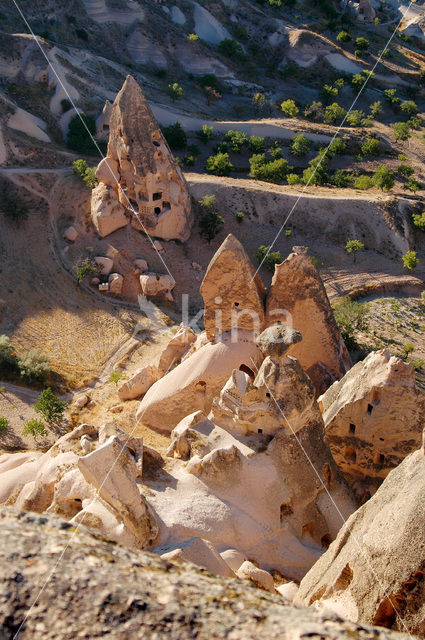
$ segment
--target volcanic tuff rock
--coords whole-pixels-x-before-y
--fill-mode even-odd
[[[425,520],[425,461],[424,450],[420,449],[411,454],[395,469],[391,471],[374,496],[349,518],[328,550],[317,562],[302,580],[296,602],[305,605],[314,604],[319,608],[333,609],[355,621],[369,622],[402,631],[406,631],[423,636],[425,632],[425,532],[423,524]]]
[[[360,497],[366,491],[366,496],[379,485],[391,469],[398,465],[405,457],[420,445],[425,424],[425,397],[416,386],[415,373],[412,366],[383,350],[369,354],[365,360],[358,363],[339,381],[335,382],[318,400],[323,412],[327,439],[336,462],[344,473],[350,485],[358,491]]]
[[[407,636],[346,621],[338,616],[283,604],[280,596],[269,594],[246,583],[224,578],[215,578],[191,565],[179,566],[148,553],[126,549],[91,534],[83,527],[77,531],[59,518],[20,512],[4,507],[0,512],[0,527],[2,542],[0,549],[0,627],[3,639],[14,637],[26,614],[30,615],[18,634],[21,640],[74,640],[78,637],[98,638],[107,635],[112,639],[131,640],[137,637],[145,637],[154,640],[193,640],[194,633],[203,638],[230,638],[234,640],[275,640],[292,640],[296,637],[308,637],[318,634],[331,640],[349,640],[355,637],[361,640],[407,640]],[[51,572],[55,572],[41,592],[40,586]],[[37,607],[30,608],[37,597]]]
[[[91,211],[92,221],[96,229],[100,236],[105,237],[118,229],[127,225],[129,221],[125,214],[125,211],[119,202],[117,195],[114,189],[101,181],[92,191],[91,206]]]
[[[238,328],[259,334],[264,326],[264,308],[263,301],[265,294],[265,288],[258,274],[254,279],[255,270],[243,247],[234,235],[229,234],[214,255],[209,264],[200,289],[204,302],[204,324],[208,340],[219,338],[221,334]]]
[[[112,108],[109,124],[109,139],[107,157],[101,161],[96,172],[101,185],[112,185],[121,204],[122,216],[126,210],[132,218],[132,225],[139,229],[146,230],[149,234],[166,240],[175,239],[184,242],[189,238],[192,218],[190,197],[185,179],[168,146],[155,120],[148,104],[138,84],[131,76],[127,76],[123,86],[117,95]],[[99,200],[100,186],[93,190],[92,209],[92,219],[102,236],[115,230],[105,220],[101,229],[99,222],[99,207],[103,212],[104,219],[108,214],[103,199]]]
[[[318,395],[322,392],[335,380],[341,378],[351,366],[350,358],[335,320],[322,280],[310,257],[304,253],[291,253],[284,262],[276,266],[266,304],[266,324],[270,325],[279,322],[291,326],[302,333],[302,341],[289,347],[288,353],[298,359],[301,365],[313,381]]]

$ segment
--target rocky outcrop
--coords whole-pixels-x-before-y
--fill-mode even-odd
[[[115,99],[109,121],[109,140],[106,158],[101,161],[96,172],[100,186],[93,190],[92,207],[92,217],[95,225],[101,235],[106,235],[114,230],[114,225],[107,223],[107,209],[104,200],[99,198],[99,191],[106,195],[105,188],[113,188],[120,205],[118,209],[123,217],[127,213],[134,227],[166,240],[175,239],[184,242],[189,238],[192,219],[190,195],[183,174],[175,160],[155,120],[148,104],[138,84],[131,76],[127,76],[123,86]],[[102,231],[100,231],[99,208],[104,211]]]
[[[370,622],[393,629],[423,636],[425,632],[424,611],[425,537],[423,524],[425,517],[425,504],[423,498],[425,487],[425,460],[423,448],[411,454],[395,469],[391,472],[373,497],[349,518],[328,550],[307,574],[301,583],[296,602],[321,608],[332,609],[354,621]]]
[[[0,627],[4,638],[11,638],[18,632],[21,640],[73,640],[79,637],[97,638],[105,636],[127,640],[137,637],[166,640],[193,640],[194,633],[203,638],[231,638],[235,640],[273,640],[277,637],[282,640],[318,635],[335,640],[347,640],[355,637],[364,640],[401,640],[406,637],[388,631],[346,621],[339,616],[284,604],[280,596],[264,592],[247,583],[225,578],[215,578],[191,565],[178,565],[142,551],[132,551],[93,535],[84,526],[78,530],[56,517],[23,513],[4,507],[0,512],[0,528],[2,539],[0,550]]]
[[[173,301],[174,299],[172,293],[176,283],[174,279],[168,274],[147,273],[140,275],[140,283],[143,295],[147,297],[162,297],[169,301]]]
[[[336,462],[345,475],[349,483],[356,491],[361,499],[365,499],[373,493],[392,468],[398,465],[405,457],[419,446],[422,438],[422,430],[425,424],[425,398],[416,385],[413,367],[384,350],[370,353],[365,360],[356,364],[340,381],[334,383],[319,399],[325,425],[327,439]]]
[[[266,304],[266,325],[280,323],[291,326],[302,333],[302,341],[291,346],[288,353],[296,358],[315,384],[317,395],[324,392],[334,381],[341,378],[351,366],[351,361],[334,317],[322,280],[310,257],[304,252],[290,254],[284,262],[276,266]]]
[[[146,365],[128,380],[121,385],[118,391],[119,400],[130,400],[138,398],[145,394],[150,387],[158,380],[159,375],[158,368],[154,365]]]
[[[207,338],[211,340],[218,339],[224,333],[239,329],[250,331],[257,335],[264,329],[264,308],[263,301],[265,294],[264,286],[259,276],[254,276],[255,270],[240,242],[230,233],[212,258],[209,264],[200,289],[204,302],[204,322]]]
[[[91,213],[92,221],[97,231],[102,238],[127,225],[129,221],[125,213],[125,209],[121,205],[119,201],[115,189],[100,181],[99,184],[92,190],[91,205]]]
[[[191,562],[205,569],[215,576],[234,577],[234,573],[220,555],[215,548],[209,541],[198,538],[192,538],[180,546],[171,550],[161,553],[161,557],[168,560],[179,563]]]

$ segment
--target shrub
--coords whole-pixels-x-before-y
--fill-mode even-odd
[[[258,247],[255,256],[259,263],[264,265],[266,269],[273,272],[276,264],[279,264],[283,262],[283,257],[279,251],[269,251],[271,247],[269,246],[262,245]]]
[[[383,111],[382,104],[380,101],[377,101],[373,103],[369,106],[371,116],[375,119],[378,119],[379,116],[382,115]]]
[[[413,226],[421,231],[425,232],[425,211],[421,212],[423,213],[412,214],[412,220]]]
[[[87,162],[82,159],[78,159],[73,164],[73,173],[81,178],[86,186],[92,189],[98,184],[98,180],[95,174],[96,168],[94,167],[92,168],[88,167]]]
[[[410,177],[404,185],[404,190],[409,190],[415,193],[423,188],[423,184],[419,182],[416,178],[412,177]]]
[[[97,271],[97,267],[95,262],[88,258],[86,258],[78,261],[75,267],[75,270],[78,283],[79,283],[87,276]]]
[[[224,223],[224,219],[219,215],[216,209],[216,200],[215,195],[206,195],[199,203],[201,207],[202,211],[199,221],[199,228],[200,236],[208,242],[208,245],[213,240],[220,231]]]
[[[248,33],[246,27],[243,26],[236,23],[233,27],[233,32],[237,39],[238,38],[244,40],[248,39]]]
[[[354,126],[352,127],[361,126],[365,126],[365,119],[366,121],[365,113],[361,110],[354,110],[349,113],[348,114],[346,120],[349,126]]]
[[[52,391],[50,387],[43,390],[34,406],[35,411],[41,414],[48,423],[56,422],[62,418],[68,404],[68,403],[59,399]]]
[[[322,185],[327,183],[329,178],[328,173],[328,160],[325,154],[319,152],[318,156],[317,156],[309,162],[309,167],[303,171],[303,177],[302,182],[306,185]]]
[[[229,176],[231,172],[234,168],[232,164],[228,153],[217,153],[216,155],[212,155],[207,158],[206,163],[206,172],[219,176]]]
[[[402,258],[403,266],[409,270],[413,270],[418,266],[419,262],[419,258],[417,258],[416,251],[409,251],[404,254]]]
[[[251,152],[256,153],[263,153],[265,149],[265,141],[263,137],[255,136],[250,136],[248,143],[248,147]]]
[[[18,357],[18,368],[23,379],[31,383],[41,383],[45,381],[51,373],[50,363],[48,357],[44,355],[37,349],[33,349],[26,352]]]
[[[293,99],[287,99],[281,103],[281,109],[284,114],[285,115],[289,117],[295,117],[299,114],[299,109]]]
[[[298,174],[290,173],[287,177],[287,181],[289,185],[293,185],[298,184],[301,182],[300,176]]]
[[[407,122],[397,122],[391,125],[394,132],[395,137],[396,141],[404,141],[408,140],[411,136],[410,128]]]
[[[240,58],[243,53],[242,47],[235,39],[225,38],[220,42],[218,46],[218,50],[224,55],[233,58]]]
[[[317,101],[313,101],[313,103],[305,108],[304,112],[304,116],[308,119],[314,121],[318,121],[323,119],[325,114],[322,102]]]
[[[355,41],[355,45],[357,49],[358,50],[365,51],[369,49],[370,44],[368,40],[366,38],[362,37],[358,37]]]
[[[401,102],[400,98],[396,96],[396,89],[388,89],[383,91],[386,97],[386,99],[393,107],[397,107],[400,103]]]
[[[403,177],[408,178],[412,175],[413,175],[414,171],[413,167],[407,164],[400,164],[397,168],[397,173]]]
[[[357,252],[363,250],[364,248],[364,244],[358,240],[348,240],[345,246],[346,253],[353,254],[353,262],[356,263],[356,256]]]
[[[393,187],[395,182],[394,173],[389,169],[387,165],[381,165],[375,172],[372,179],[374,186],[383,190],[389,191]]]
[[[196,132],[196,136],[199,140],[205,144],[209,142],[213,137],[214,136],[213,131],[213,127],[208,125],[203,125],[201,129]]]
[[[117,370],[119,369],[115,369],[110,372],[108,380],[116,385],[126,377],[123,371]]]
[[[254,108],[257,112],[261,112],[264,108],[266,103],[266,99],[265,95],[259,92],[255,93],[252,99],[252,104]]]
[[[238,223],[242,223],[244,219],[244,213],[242,211],[238,211],[235,216]]]
[[[265,154],[254,154],[250,159],[250,171],[249,176],[255,179],[270,182],[283,182],[286,178],[292,168],[288,164],[286,160],[282,158],[274,160],[268,161]]]
[[[359,74],[354,74],[351,78],[351,83],[355,89],[360,89],[363,85],[365,81],[365,77],[362,74],[358,73]]]
[[[274,159],[278,159],[283,157],[282,150],[283,149],[279,146],[276,145],[272,147],[268,150],[269,155]]]
[[[355,331],[366,330],[368,321],[368,310],[365,304],[360,304],[351,300],[347,297],[336,300],[333,306],[334,317],[348,349],[352,350],[358,347],[355,337]]]
[[[167,88],[167,93],[171,98],[173,102],[175,101],[183,98],[185,94],[183,88],[176,82],[169,84]]]
[[[346,144],[341,138],[337,137],[332,140],[332,141],[328,147],[327,151],[326,152],[329,157],[332,157],[336,155],[341,155],[345,152],[346,148]]]
[[[84,114],[80,114],[73,117],[70,122],[68,128],[67,141],[67,145],[69,149],[82,153],[92,153],[98,149],[92,139],[96,131],[96,127],[95,120],[92,116],[88,116]]]
[[[405,357],[407,358],[409,354],[411,354],[414,350],[414,345],[411,343],[407,343],[404,345],[402,345],[402,349],[404,356]]]
[[[9,336],[5,335],[0,335],[0,374],[7,376],[16,372],[17,370],[17,359],[14,348],[10,342]]]
[[[332,86],[334,85],[324,84],[320,91],[320,96],[325,104],[327,104],[333,99],[337,98],[339,91],[338,87]]]
[[[285,236],[287,237],[291,237],[292,235],[292,230],[290,229],[286,229],[285,232]]]
[[[369,176],[365,175],[361,175],[354,179],[353,185],[355,189],[363,190],[367,190],[373,187],[373,182],[371,178]]]
[[[346,114],[346,110],[337,103],[336,102],[327,106],[325,109],[324,118],[324,122],[328,124],[333,124],[337,123],[340,124],[344,119]]]
[[[4,417],[0,417],[0,436],[4,435],[7,430],[9,426],[9,421]]]
[[[343,170],[340,169],[335,172],[331,178],[331,184],[335,186],[340,188],[344,188],[348,186],[352,181],[351,175]]]
[[[337,41],[339,42],[343,42],[345,43],[351,41],[352,38],[348,32],[343,30],[344,31],[339,32],[336,38]]]
[[[167,142],[172,149],[184,149],[187,145],[187,137],[186,133],[182,127],[181,127],[180,123],[176,121],[175,123],[167,126],[162,129],[163,134]]]
[[[410,117],[415,116],[418,112],[418,107],[416,103],[412,100],[405,100],[401,103],[400,107],[403,112]]]
[[[225,139],[229,144],[232,151],[238,153],[240,152],[243,146],[248,144],[249,138],[245,132],[239,131],[230,130],[225,134]]]
[[[295,136],[292,142],[291,149],[292,154],[298,157],[302,157],[306,155],[309,151],[311,149],[312,143],[304,134],[300,134]]]
[[[24,435],[30,435],[36,438],[39,436],[47,436],[47,431],[44,424],[41,420],[35,418],[30,420],[24,425],[23,432]]]
[[[190,33],[187,37],[187,40],[190,42],[195,42],[199,41],[199,37],[198,35],[194,33]]]
[[[376,157],[380,155],[381,148],[379,140],[375,138],[370,138],[363,143],[361,147],[361,152],[363,156],[370,157]]]
[[[421,358],[415,358],[410,360],[410,363],[414,370],[417,372],[421,371],[423,368],[425,363],[424,362]]]
[[[191,155],[186,155],[185,157],[184,155],[183,162],[184,166],[189,167],[193,167],[195,164],[196,160],[195,156]]]

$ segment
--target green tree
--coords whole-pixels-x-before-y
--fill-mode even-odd
[[[368,40],[366,38],[362,37],[358,37],[355,41],[355,46],[358,50],[365,51],[369,49],[370,44]]]
[[[412,222],[414,227],[419,230],[423,232],[425,232],[425,211],[422,211],[422,213],[416,213],[412,214]]]
[[[402,258],[403,266],[409,270],[413,270],[418,266],[419,262],[419,258],[417,258],[416,251],[409,251],[404,254]]]
[[[0,436],[4,435],[6,432],[9,426],[9,421],[4,417],[0,417]]]
[[[381,165],[375,172],[372,178],[373,183],[375,187],[388,191],[393,187],[395,182],[394,173],[389,169],[387,165]]]
[[[175,101],[183,98],[185,94],[183,88],[176,82],[175,82],[168,85],[167,90],[168,95],[170,96],[173,102],[175,102]]]
[[[244,219],[244,213],[242,211],[238,211],[235,216],[236,220],[238,223],[242,223]]]
[[[369,312],[366,304],[362,304],[352,301],[347,297],[336,299],[333,305],[333,310],[335,319],[348,349],[351,351],[358,347],[355,337],[356,331],[361,331],[366,329],[368,324],[368,318]]]
[[[265,140],[263,137],[257,136],[251,136],[249,137],[248,146],[249,150],[253,153],[263,153],[265,149]]]
[[[397,168],[397,173],[403,177],[408,178],[414,174],[414,170],[412,166],[407,164],[400,164]]]
[[[222,54],[231,58],[240,58],[243,54],[243,50],[240,44],[236,40],[228,38],[224,38],[218,45],[218,49]]]
[[[344,31],[339,32],[336,38],[338,42],[343,42],[345,43],[351,41],[352,38],[348,32],[343,30]]]
[[[284,114],[285,115],[293,118],[297,116],[299,112],[299,109],[293,99],[287,99],[281,103],[281,109]]]
[[[23,432],[24,435],[30,435],[36,438],[40,436],[46,436],[48,433],[42,420],[41,420],[35,418],[30,420],[24,425]]]
[[[48,423],[58,422],[62,417],[68,405],[68,403],[59,399],[52,391],[50,387],[43,390],[39,396],[34,406],[35,411],[41,414]]]
[[[292,154],[298,157],[302,157],[306,155],[310,150],[312,146],[312,142],[302,133],[296,136],[295,136],[292,142],[291,149]]]
[[[86,161],[82,159],[79,159],[73,162],[73,173],[81,178],[88,188],[94,188],[98,184],[98,180],[95,174],[96,169],[95,167],[91,168],[88,166]]]
[[[373,182],[371,178],[369,176],[365,175],[361,175],[354,179],[353,185],[355,189],[363,190],[367,190],[373,187]]]
[[[381,114],[382,116],[383,110],[381,101],[377,101],[373,103],[369,106],[371,116],[375,119],[378,119]]]
[[[411,176],[404,185],[404,190],[409,190],[415,193],[423,188],[423,184],[418,181],[417,179],[412,176]]]
[[[322,185],[327,183],[329,178],[328,173],[328,160],[325,154],[319,153],[320,154],[309,162],[309,167],[303,171],[303,177],[302,182],[306,185]]]
[[[255,256],[259,263],[264,265],[267,270],[273,272],[276,264],[281,264],[283,261],[283,257],[279,251],[270,251],[271,246],[260,245],[257,250]]]
[[[234,167],[232,164],[228,153],[217,153],[217,154],[209,156],[206,161],[206,172],[219,176],[229,176]]]
[[[224,223],[224,219],[219,214],[216,209],[216,200],[215,195],[206,195],[199,203],[201,207],[201,214],[198,222],[200,235],[204,239],[210,244],[212,241],[220,231]]]
[[[381,149],[379,140],[375,138],[370,138],[363,143],[361,147],[361,152],[363,156],[368,157],[376,157],[380,155]]]
[[[187,137],[186,133],[178,121],[174,122],[176,123],[167,126],[162,129],[163,134],[167,142],[172,149],[184,149],[187,145]]]
[[[336,102],[330,105],[325,108],[324,118],[324,122],[328,124],[340,124],[344,119],[346,115],[346,110],[337,103]]]
[[[320,96],[324,104],[328,104],[331,100],[335,100],[337,97],[339,93],[339,88],[329,84],[324,84],[320,91]]]
[[[266,102],[266,98],[264,94],[259,92],[258,92],[256,93],[255,93],[252,99],[252,104],[256,112],[259,113],[265,108]]]
[[[250,167],[250,171],[249,176],[255,179],[270,182],[280,183],[284,182],[288,174],[291,172],[292,168],[285,159],[281,158],[270,161],[269,162],[264,154],[255,154],[249,159]]]
[[[92,116],[88,116],[84,114],[80,114],[73,117],[70,122],[68,127],[67,144],[69,149],[82,153],[94,153],[97,151],[97,147],[93,140],[93,138],[96,132],[96,125],[95,120]]]
[[[410,128],[407,122],[397,122],[391,125],[394,132],[395,137],[396,141],[407,141],[411,136]]]
[[[308,119],[314,121],[318,121],[323,120],[325,114],[322,102],[317,101],[313,101],[312,104],[307,106],[304,111],[304,116]]]
[[[196,135],[199,140],[205,144],[207,144],[213,137],[214,136],[213,131],[213,127],[208,125],[203,125],[201,129],[196,132]]]
[[[75,271],[78,283],[80,283],[86,276],[91,274],[97,271],[96,264],[89,257],[84,259],[80,259],[75,266]]]
[[[415,116],[418,112],[418,107],[416,103],[412,100],[404,100],[401,104],[400,108],[408,117]]]
[[[354,126],[352,127],[361,126],[367,126],[368,124],[365,114],[362,110],[352,110],[347,116],[346,120],[349,126]]]
[[[240,152],[243,146],[248,145],[249,140],[248,136],[245,132],[236,130],[230,130],[225,134],[225,139],[228,143],[232,151],[236,153]]]
[[[345,246],[346,253],[353,254],[353,262],[356,263],[357,252],[360,251],[364,250],[364,244],[358,240],[348,240]]]
[[[287,181],[289,185],[292,185],[299,184],[301,180],[299,175],[294,173],[291,173],[287,175]]]
[[[329,157],[332,157],[336,155],[343,155],[346,150],[346,144],[341,138],[337,137],[335,137],[330,144],[326,152]]]
[[[198,35],[194,33],[190,33],[187,37],[187,40],[192,43],[197,42],[199,41],[199,37]]]
[[[41,353],[38,349],[32,349],[18,356],[18,368],[23,379],[31,383],[42,383],[48,378],[51,373],[49,358]]]
[[[339,169],[340,170],[336,170],[331,179],[331,184],[339,188],[345,188],[352,182],[352,178],[350,174],[343,170]]]

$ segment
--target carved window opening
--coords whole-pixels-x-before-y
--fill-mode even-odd
[[[152,141],[154,146],[159,147],[160,147],[160,143],[158,141],[154,140]]]
[[[234,302],[234,306],[237,307],[239,307],[239,302]]]
[[[368,414],[371,415],[374,407],[373,406],[372,404],[368,404],[367,411]]]
[[[155,207],[154,210],[155,214],[159,215],[161,212],[161,208],[159,207]]]
[[[152,197],[153,201],[161,200],[162,198],[162,192],[155,192]]]
[[[263,433],[263,429],[259,428],[258,430],[258,434],[262,434]]]
[[[352,423],[350,423],[349,428],[349,433],[351,434],[355,434],[356,429],[356,425]]]
[[[346,460],[352,463],[355,463],[356,461],[357,456],[356,452],[354,448],[349,446],[346,446],[344,452],[344,456]]]
[[[385,462],[385,456],[381,453],[377,452],[374,457],[374,464],[380,467],[382,467]]]
[[[285,502],[281,504],[280,509],[280,524],[281,522],[281,525],[285,518],[286,518],[293,514],[293,510],[291,505],[290,502]]]
[[[251,368],[244,364],[241,364],[239,368],[239,370],[240,370],[245,373],[248,374],[252,381],[256,378],[255,377],[254,373]]]
[[[321,543],[322,547],[327,548],[328,548],[331,543],[331,538],[329,534],[327,533],[321,537]]]

